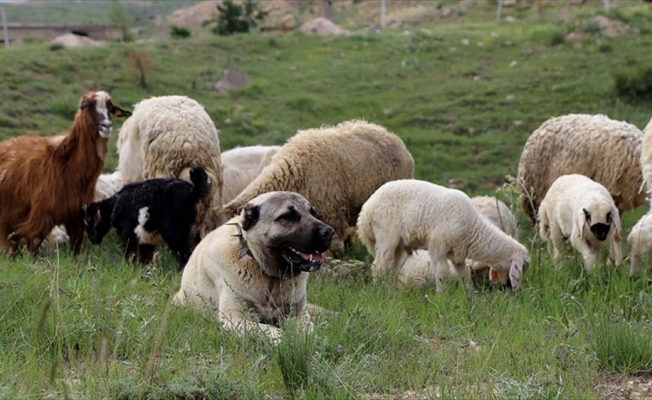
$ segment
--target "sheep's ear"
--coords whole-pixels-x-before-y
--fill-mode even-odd
[[[242,229],[246,231],[255,225],[259,218],[260,211],[260,207],[250,203],[248,203],[243,206],[240,206],[237,211],[238,215],[242,214],[243,218],[242,223]]]
[[[499,272],[495,269],[490,267],[489,270],[489,277],[490,281],[496,283],[500,281],[500,277]]]
[[[619,210],[617,209],[616,209],[611,212],[612,219],[612,225],[614,229],[614,237],[615,241],[620,242],[622,239],[622,228]]]
[[[519,289],[523,273],[527,267],[527,261],[516,257],[512,259],[509,272],[509,280],[511,284],[513,290]]]

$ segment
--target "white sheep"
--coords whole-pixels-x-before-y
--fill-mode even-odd
[[[396,276],[411,251],[424,248],[428,250],[435,273],[437,291],[443,291],[449,270],[448,259],[452,260],[457,275],[468,285],[471,271],[464,265],[467,258],[496,267],[503,280],[509,279],[514,290],[519,288],[523,273],[529,264],[529,254],[524,246],[481,216],[471,202],[470,198],[461,191],[418,180],[406,179],[385,183],[364,204],[357,222],[358,235],[370,254],[375,255],[371,273],[376,276],[389,270]]]
[[[612,120],[604,115],[571,114],[548,119],[529,137],[524,147],[519,161],[517,177],[519,189],[523,194],[522,206],[527,216],[534,222],[539,204],[554,181],[560,176],[570,174],[582,174],[603,185],[608,190],[620,212],[647,205],[647,196],[643,188],[643,178],[640,166],[642,132],[635,126],[625,122]]]
[[[644,215],[636,224],[632,229],[627,238],[627,240],[630,250],[629,254],[630,262],[630,276],[638,276],[643,272],[644,268],[652,259],[652,211]]]
[[[477,196],[470,199],[473,205],[483,217],[509,235],[513,236],[516,230],[516,218],[505,203],[492,196]],[[414,286],[418,287],[435,283],[435,277],[434,270],[431,266],[431,261],[428,252],[424,250],[417,250],[409,256],[403,265],[399,275],[399,281],[408,286]],[[501,277],[496,274],[496,270],[485,264],[480,262],[467,259],[466,264],[471,270],[474,281],[489,278],[492,282],[497,282]],[[454,265],[449,261],[449,269],[454,272]],[[504,281],[500,283],[508,283]]]
[[[622,261],[621,241],[622,233],[621,222],[618,210],[608,190],[602,185],[583,175],[577,174],[571,174],[558,177],[548,191],[539,208],[539,229],[541,237],[546,240],[555,260],[560,258],[562,250],[568,249],[568,243],[582,254],[586,271],[592,270],[602,247],[609,246],[609,255],[612,261],[618,264]]]
[[[225,204],[236,198],[239,193],[260,174],[263,168],[269,164],[272,158],[281,148],[281,146],[266,146],[258,145],[256,146],[237,147],[221,153],[221,158],[223,166],[223,187],[222,202]]]
[[[190,182],[189,174],[190,168],[194,165],[202,166],[209,177],[212,190],[202,202],[203,210],[198,213],[198,219],[204,220],[203,230],[209,229],[215,226],[217,217],[222,207],[222,167],[218,131],[210,117],[198,102],[185,96],[160,96],[142,100],[134,106],[133,115],[124,122],[120,130],[117,145],[119,157],[119,169],[124,184],[155,178],[178,178]]]

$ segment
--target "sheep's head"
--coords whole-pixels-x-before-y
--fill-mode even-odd
[[[601,201],[598,199],[590,199],[582,209],[580,221],[582,227],[585,223],[597,241],[604,242],[608,237],[613,227],[617,241],[620,241],[622,234],[619,213],[612,201]]]
[[[530,259],[526,249],[515,253],[509,259],[509,268],[503,268],[507,265],[502,264],[502,268],[497,268],[489,267],[489,280],[495,284],[501,284],[505,287],[507,287],[515,291],[519,289],[520,287],[523,275],[528,268],[530,263]]]
[[[127,117],[131,115],[131,113],[115,105],[107,92],[101,91],[97,92],[90,92],[84,95],[80,101],[80,110],[85,111],[94,123],[101,138],[108,138],[112,131],[112,122],[109,115],[113,115],[117,117]]]

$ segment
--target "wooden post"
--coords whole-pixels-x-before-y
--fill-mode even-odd
[[[497,3],[496,20],[496,22],[499,22],[501,17],[502,7],[503,0],[498,0]]]
[[[384,28],[385,28],[386,22],[386,0],[381,0],[381,27]]]
[[[1,7],[0,9],[2,17],[3,33],[5,49],[9,47],[9,37],[8,28],[5,11],[4,7]]]

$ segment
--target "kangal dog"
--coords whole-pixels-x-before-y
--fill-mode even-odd
[[[195,249],[183,272],[180,291],[174,297],[175,304],[189,304],[195,307],[209,307],[224,329],[236,331],[239,336],[251,331],[261,331],[276,343],[280,338],[279,322],[285,317],[297,317],[305,329],[312,330],[306,297],[308,273],[319,269],[324,261],[324,252],[328,250],[334,232],[333,228],[318,219],[314,208],[306,198],[294,192],[276,191],[260,195],[239,208],[235,217],[206,236]]]

